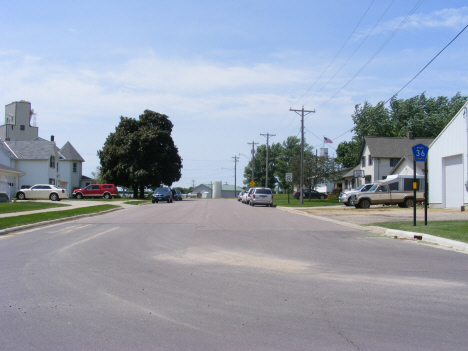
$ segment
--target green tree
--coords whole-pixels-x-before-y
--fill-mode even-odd
[[[358,156],[360,151],[361,145],[358,141],[352,140],[353,141],[346,142],[346,141],[339,144],[336,150],[337,158],[336,156],[335,162],[342,164],[343,168],[348,168],[355,167],[359,163]]]
[[[101,167],[97,166],[95,171],[91,172],[92,177],[96,180],[97,184],[104,184],[108,182],[102,177]]]
[[[332,158],[324,156],[317,156],[310,153],[304,154],[304,188],[309,190],[310,195],[312,190],[319,184],[325,183],[329,181],[334,181],[336,176],[341,168],[340,164],[338,163]],[[292,158],[291,163],[290,170],[293,174],[293,182],[300,187],[300,166],[301,158],[296,156]]]
[[[146,109],[138,120],[126,117],[120,117],[120,122],[115,131],[108,136],[102,150],[98,151],[101,164],[101,170],[103,178],[110,182],[133,189],[135,199],[140,192],[140,198],[144,198],[144,188],[149,187],[157,187],[162,184],[170,185],[181,178],[182,161],[171,136],[173,125],[167,116]]]
[[[266,174],[266,144],[262,144],[257,148],[254,159],[254,180],[257,186],[261,187],[265,186]],[[275,176],[276,172],[277,159],[280,153],[282,148],[280,143],[274,143],[269,147],[268,156],[268,187],[272,189],[276,187],[277,181]],[[244,184],[247,186],[252,179],[252,161],[251,159],[244,169]]]
[[[353,167],[360,163],[358,159],[362,142],[366,136],[383,137],[406,137],[409,131],[413,132],[414,137],[436,137],[450,121],[466,102],[468,98],[458,93],[450,99],[446,97],[440,96],[436,98],[427,98],[423,92],[422,94],[405,100],[394,97],[390,102],[390,108],[384,107],[384,102],[379,102],[375,107],[366,101],[363,105],[359,104],[355,106],[355,110],[352,116],[353,121],[355,125],[353,129],[355,135],[350,142],[340,143],[337,149],[337,161],[341,162],[344,167]]]
[[[294,136],[290,136],[284,141],[283,141],[280,153],[277,158],[276,171],[276,177],[278,180],[278,184],[280,189],[288,189],[292,184],[285,181],[286,173],[290,172],[290,166],[291,160],[295,157],[300,157],[301,153],[301,142],[300,138]],[[305,153],[312,153],[312,148],[305,141],[304,146]]]

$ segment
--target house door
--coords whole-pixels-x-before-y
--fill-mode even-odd
[[[460,208],[463,204],[464,189],[463,184],[463,171],[462,154],[457,156],[444,158],[444,199],[443,208]]]

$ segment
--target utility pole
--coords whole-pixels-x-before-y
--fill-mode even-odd
[[[259,135],[266,136],[267,140],[266,149],[266,173],[265,188],[268,188],[268,175],[269,155],[268,146],[269,148],[269,137],[272,136],[276,136],[275,134],[271,134],[267,133],[268,134],[261,134]]]
[[[236,167],[239,157],[237,156],[233,156],[235,157],[231,157],[234,159],[235,165],[235,177],[234,192],[234,197],[236,198],[237,187],[236,184]]]
[[[251,150],[252,156],[252,179],[250,180],[254,181],[254,161],[255,149],[255,145],[259,144],[254,142],[250,143],[246,143],[250,145],[252,145],[252,152]]]
[[[304,106],[303,105],[301,110],[297,110],[290,108],[290,111],[296,112],[297,114],[301,116],[301,175],[300,180],[301,178],[300,185],[300,201],[302,205],[303,203],[303,197],[304,171],[303,167],[304,159],[304,116],[310,113],[315,113],[315,110],[304,110]]]

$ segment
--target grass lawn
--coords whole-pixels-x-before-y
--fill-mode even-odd
[[[428,234],[462,242],[468,243],[468,221],[428,221],[427,227],[424,225],[424,221],[417,221],[416,226],[413,226],[413,221],[409,222],[384,222],[369,224],[367,225],[372,225],[384,227],[390,229],[394,229]]]
[[[12,217],[6,217],[1,219],[0,224],[0,229],[4,229],[23,225],[30,224],[64,218],[85,214],[90,214],[104,211],[121,207],[114,205],[98,205],[94,206],[72,209],[68,210],[48,212],[16,216]]]
[[[65,207],[70,205],[53,202],[49,203],[39,202],[29,202],[17,201],[19,202],[0,203],[0,214],[20,212],[38,210],[59,207]]]
[[[331,206],[342,205],[337,198],[330,198],[321,200],[319,199],[303,199],[303,204],[300,203],[300,200],[293,198],[292,194],[289,195],[289,205],[288,202],[288,194],[274,194],[273,203],[274,205],[286,207],[310,207]]]

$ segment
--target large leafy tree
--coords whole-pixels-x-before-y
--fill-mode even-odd
[[[146,109],[138,120],[126,117],[121,117],[120,122],[115,131],[108,136],[102,150],[98,151],[101,164],[101,171],[103,178],[110,182],[133,189],[135,199],[140,192],[140,198],[144,198],[144,188],[149,187],[156,187],[162,184],[170,185],[174,182],[179,180],[181,176],[182,161],[171,136],[173,125],[167,116]]]
[[[353,167],[360,163],[358,159],[361,145],[365,136],[384,137],[407,137],[408,131],[412,131],[415,137],[436,137],[450,121],[466,102],[468,98],[458,93],[450,99],[446,97],[440,96],[436,98],[427,98],[423,92],[422,94],[405,100],[394,97],[390,102],[390,107],[386,108],[384,102],[379,102],[375,107],[366,101],[363,105],[359,104],[355,106],[355,110],[352,116],[353,121],[355,125],[353,129],[355,135],[351,142],[340,143],[337,149],[337,161],[341,162],[344,167]]]
[[[338,163],[332,158],[324,156],[316,156],[309,152],[304,155],[304,188],[308,189],[310,195],[312,190],[319,184],[329,181],[334,181],[336,176],[341,168],[340,164]],[[300,186],[301,156],[292,158],[290,165],[290,170],[293,174],[293,182]]]
[[[300,157],[301,153],[301,142],[300,138],[294,136],[290,136],[284,141],[283,141],[281,150],[279,155],[277,159],[276,170],[276,176],[278,180],[278,184],[281,189],[288,189],[292,184],[285,181],[286,174],[290,171],[290,166],[291,160],[295,157]],[[312,152],[312,148],[306,143],[304,143],[304,149],[306,154]]]
[[[266,174],[266,145],[262,143],[257,149],[254,158],[254,180],[257,186],[261,187],[265,186]],[[282,148],[281,143],[274,143],[268,147],[268,188],[276,188],[277,180],[275,176],[278,156],[280,155]],[[244,184],[247,185],[252,179],[252,159],[244,169]]]

